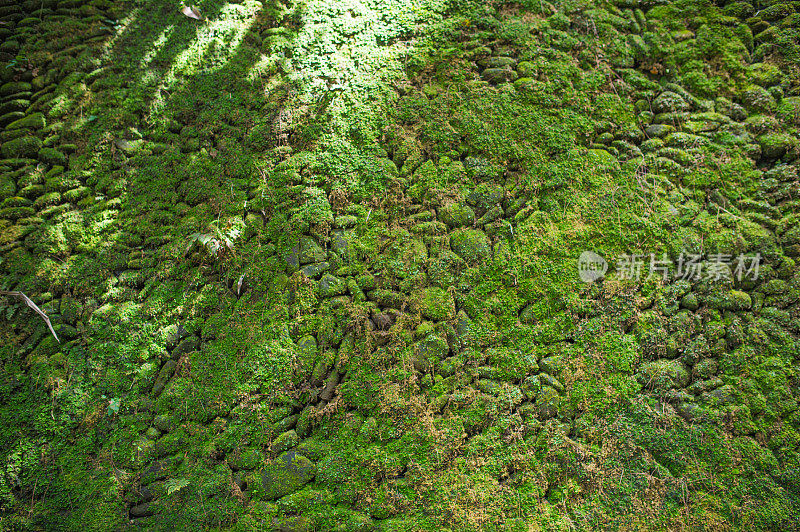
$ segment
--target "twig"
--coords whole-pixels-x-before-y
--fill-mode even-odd
[[[33,301],[20,291],[10,291],[0,290],[0,295],[15,297],[25,302],[28,307],[29,307],[42,317],[51,332],[57,341],[57,342],[61,343],[57,336],[48,317]]]

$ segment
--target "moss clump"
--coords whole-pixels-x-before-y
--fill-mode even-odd
[[[298,436],[295,430],[289,430],[279,435],[272,444],[272,451],[276,453],[282,453],[296,447],[299,442]]]
[[[17,189],[14,180],[9,177],[3,174],[0,178],[0,200],[4,200],[5,198],[13,196]]]
[[[299,258],[300,264],[306,264],[324,261],[327,257],[327,254],[323,248],[311,237],[305,236],[300,239],[299,248]]]
[[[796,96],[792,97],[783,98],[777,108],[776,116],[787,123],[792,124],[796,126],[800,126],[800,97]]]

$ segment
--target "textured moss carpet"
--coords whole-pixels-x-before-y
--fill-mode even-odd
[[[450,0],[199,0],[193,11],[172,0],[0,0],[0,290],[24,292],[49,318],[57,335],[20,298],[0,296],[0,530],[278,530],[283,531],[800,530],[800,65],[800,2],[776,0],[522,0],[518,2]]]

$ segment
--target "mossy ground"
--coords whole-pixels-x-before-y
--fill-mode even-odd
[[[0,0],[0,127],[0,289],[24,291],[52,318],[60,343],[25,305],[10,299],[0,314],[0,528],[14,530],[273,530],[792,530],[800,520],[800,418],[797,413],[800,312],[798,161],[800,154],[800,9],[796,2],[596,1],[446,2],[202,1],[202,22],[180,14],[178,3],[156,1]],[[578,277],[577,258],[588,249],[607,257],[637,253],[678,260],[681,253],[762,254],[759,279],[665,280],[657,276],[625,280],[613,263],[605,281],[585,284]]]

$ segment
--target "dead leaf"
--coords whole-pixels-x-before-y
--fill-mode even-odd
[[[202,14],[199,9],[195,6],[182,6],[181,13],[190,18],[198,20],[203,20]]]

